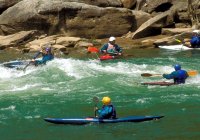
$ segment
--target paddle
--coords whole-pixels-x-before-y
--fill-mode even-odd
[[[97,109],[96,111],[97,105],[98,101],[99,103],[99,98],[96,96],[93,97],[93,102],[95,103],[94,108],[94,114],[95,116],[93,117],[96,117],[96,113]]]
[[[88,47],[87,51],[91,53],[95,53],[98,59],[100,60],[100,59],[97,53],[99,52],[98,48],[94,47]]]
[[[142,73],[141,76],[144,77],[151,77],[162,76],[162,74],[154,74],[146,73]],[[191,70],[186,72],[189,74],[187,75],[191,76],[195,76],[199,73],[195,70]]]
[[[177,42],[182,44],[182,47],[184,45],[189,48],[191,48],[191,46],[187,44],[186,43],[184,40],[180,40],[175,38],[175,42],[176,40]]]
[[[31,60],[23,69],[24,73],[26,69],[32,62]]]
[[[162,76],[162,74],[154,74],[146,73],[142,73],[141,76],[144,77],[151,77],[158,76]]]
[[[98,53],[99,52],[98,48],[94,47],[88,47],[87,51],[88,49],[88,52],[94,53]]]

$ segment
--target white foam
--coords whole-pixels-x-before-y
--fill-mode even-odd
[[[1,108],[0,110],[4,111],[5,110],[15,110],[16,106],[12,105],[10,106],[5,108]]]

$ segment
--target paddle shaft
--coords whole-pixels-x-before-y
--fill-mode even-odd
[[[94,115],[95,118],[97,114],[96,113],[97,109],[96,111],[97,105],[98,101],[99,103],[99,99],[96,95],[94,98],[93,96],[93,102],[95,102],[94,109],[94,113],[95,117]]]
[[[154,77],[159,76],[159,77],[163,75],[161,74],[152,74],[148,73],[144,73],[142,74],[141,75],[141,76],[146,77]],[[199,73],[195,70],[191,70],[187,72],[189,76],[195,76]]]

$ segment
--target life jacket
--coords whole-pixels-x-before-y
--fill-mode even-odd
[[[111,112],[105,116],[104,115],[104,119],[116,119],[116,111],[115,107],[111,104],[110,105],[106,105],[112,108],[112,112]],[[104,109],[105,105],[101,107],[103,108],[101,109]]]
[[[107,52],[110,53],[108,52],[112,53],[115,53],[116,51],[115,46],[109,43],[108,42]]]
[[[187,72],[184,70],[178,70],[177,73],[177,75],[174,79],[174,83],[176,84],[180,84],[185,83],[185,81],[188,76]]]
[[[200,46],[200,37],[198,36],[193,36],[190,42],[192,47],[195,48],[199,48]]]

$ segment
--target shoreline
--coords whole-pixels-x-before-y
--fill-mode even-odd
[[[166,35],[157,35],[159,36],[154,36],[138,39],[133,40],[133,39],[118,37],[116,37],[116,44],[118,44],[123,50],[123,55],[122,57],[123,59],[128,58],[133,58],[135,57],[134,52],[135,50],[139,50],[154,49],[156,48],[152,41],[150,40],[157,40],[166,37]],[[33,55],[38,51],[36,50],[35,50],[28,52],[23,52],[23,49],[26,49],[25,46],[20,46],[18,47],[9,47],[5,49],[0,51],[1,54],[0,59],[2,62],[14,60],[18,60],[31,59]],[[62,58],[77,58],[82,59],[87,58],[91,58],[95,56],[94,54],[87,53],[87,46],[82,46],[84,47],[74,48],[76,47],[68,48],[68,53],[66,54],[60,50],[54,48],[55,56],[55,57]],[[103,38],[105,39],[97,39],[94,41],[98,42],[98,45],[93,45],[96,47],[100,49],[102,46],[104,44],[108,42],[108,38]],[[91,43],[93,41],[88,41],[88,43]]]

